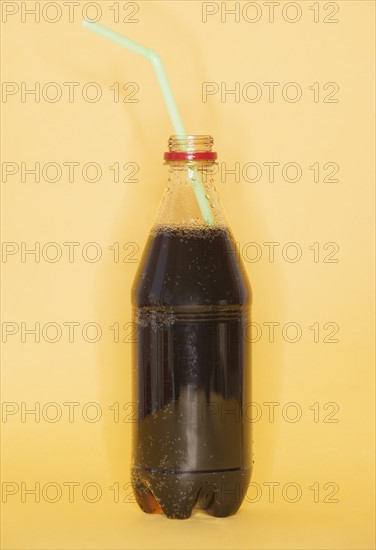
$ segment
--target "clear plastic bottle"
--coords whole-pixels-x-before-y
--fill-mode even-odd
[[[235,513],[241,504],[251,476],[251,442],[250,425],[247,421],[244,406],[250,399],[250,345],[245,331],[250,319],[251,291],[232,236],[221,208],[213,177],[216,155],[211,150],[213,141],[210,136],[171,136],[165,159],[169,169],[168,184],[143,254],[132,292],[135,319],[138,329],[138,340],[134,345],[133,362],[134,397],[138,404],[138,419],[133,431],[132,466],[132,482],[138,505],[147,513],[164,513],[170,518],[189,518],[193,508],[205,509],[211,515],[223,517]],[[193,187],[198,172],[214,218],[209,225],[202,218]]]

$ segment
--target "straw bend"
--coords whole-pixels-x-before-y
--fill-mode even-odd
[[[150,61],[155,67],[159,67],[162,65],[162,61],[160,56],[159,55],[155,50],[149,49],[148,53],[148,57]]]

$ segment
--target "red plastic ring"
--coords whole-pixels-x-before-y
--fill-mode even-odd
[[[193,160],[202,161],[215,161],[217,158],[217,152],[165,152],[164,155],[164,160],[169,161],[189,161]]]

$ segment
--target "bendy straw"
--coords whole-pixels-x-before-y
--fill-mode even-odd
[[[162,92],[165,103],[170,116],[176,136],[185,136],[186,132],[175,101],[161,58],[154,50],[143,46],[126,37],[117,33],[98,23],[87,20],[83,20],[84,27],[109,40],[147,59],[152,65],[156,74],[160,88]],[[203,219],[209,225],[213,225],[214,222],[209,203],[205,195],[205,191],[199,174],[196,167],[192,170],[188,170],[188,172]]]

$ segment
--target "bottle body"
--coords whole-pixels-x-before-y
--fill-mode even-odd
[[[137,402],[138,419],[134,426],[132,460],[132,480],[137,500],[145,512],[163,512],[170,518],[188,518],[194,507],[205,509],[214,516],[226,516],[236,512],[241,503],[250,479],[251,457],[250,425],[246,420],[244,405],[250,401],[250,350],[246,330],[249,321],[250,289],[230,231],[223,221],[210,225],[189,223],[185,219],[175,224],[157,223],[152,229],[133,288],[134,317],[137,323],[138,337],[135,345],[133,362],[134,391]]]

